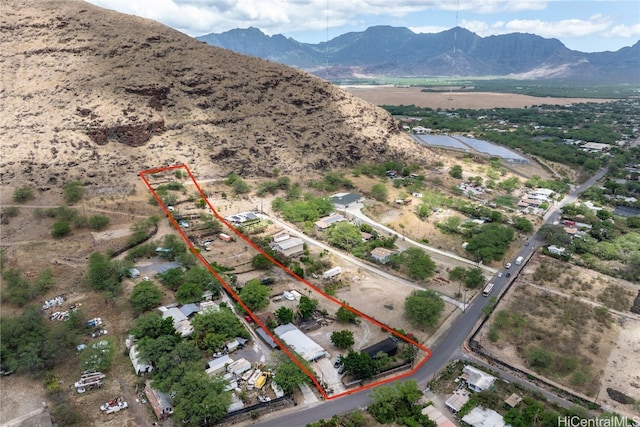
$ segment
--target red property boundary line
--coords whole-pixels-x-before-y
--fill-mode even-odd
[[[432,353],[428,348],[401,334],[386,325],[350,306],[325,293],[312,284],[289,269],[263,251],[253,242],[240,232],[220,215],[210,203],[187,165],[177,165],[145,170],[138,173],[141,178],[175,228],[181,236],[191,251],[236,301],[264,331],[277,343],[280,348],[312,381],[325,400],[329,400],[352,394],[384,384],[411,376],[430,358]],[[325,298],[339,305],[405,341],[415,346],[426,353],[425,357],[417,363],[411,371],[330,396],[325,391],[312,372],[307,369],[295,356],[258,318],[245,304],[233,289],[212,267],[209,263],[192,244],[188,238],[147,179],[146,175],[170,171],[182,168],[189,176],[203,200],[217,219],[224,224],[246,243],[288,274]]]

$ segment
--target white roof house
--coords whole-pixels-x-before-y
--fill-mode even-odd
[[[131,345],[129,353],[130,359],[132,363],[136,375],[141,375],[141,374],[153,372],[154,369],[152,365],[148,363],[141,360],[140,358],[135,344]]]
[[[395,253],[395,252],[386,248],[381,247],[377,247],[372,250],[370,254],[373,259],[380,263],[384,264],[388,262],[389,261],[389,257]]]
[[[303,358],[308,361],[314,361],[327,356],[326,350],[306,335],[290,322],[289,324],[282,325],[274,329],[273,332]]]
[[[226,371],[227,365],[231,364],[235,361],[228,356],[229,355],[224,355],[224,356],[214,359],[208,362],[209,368],[205,371],[208,375],[212,376]]]
[[[301,239],[296,237],[278,241],[274,241],[271,245],[272,249],[288,257],[300,255],[304,252],[304,241]]]
[[[491,387],[497,378],[488,374],[472,366],[468,365],[463,368],[463,373],[468,375],[467,382],[468,388],[473,391],[478,392],[483,391]]]
[[[503,417],[498,413],[491,409],[487,409],[482,407],[475,407],[466,415],[462,419],[463,422],[473,427],[505,427],[506,424]]]

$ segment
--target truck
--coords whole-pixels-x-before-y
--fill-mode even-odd
[[[515,262],[516,265],[521,265],[523,261],[523,257],[521,256],[517,257],[517,258]]]

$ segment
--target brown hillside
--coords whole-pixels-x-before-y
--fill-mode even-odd
[[[410,156],[426,159],[430,152],[416,147],[387,113],[313,76],[278,64],[212,47],[155,22],[102,9],[81,1],[3,1],[0,25],[2,34],[1,65],[0,132],[2,136],[1,182],[8,184],[30,181],[38,186],[47,186],[77,178],[102,180],[134,173],[142,169],[186,162],[201,177],[236,172],[245,176],[269,175],[275,168],[290,174],[321,170],[365,160]]]

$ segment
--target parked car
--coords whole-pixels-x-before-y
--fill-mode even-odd
[[[92,338],[96,338],[101,336],[104,335],[105,335],[109,332],[105,329],[101,329],[92,333],[91,336]]]
[[[511,263],[507,263],[505,266],[506,269],[509,269],[512,265]]]
[[[102,321],[101,318],[97,317],[86,322],[86,326],[89,327],[97,327],[102,325]]]

